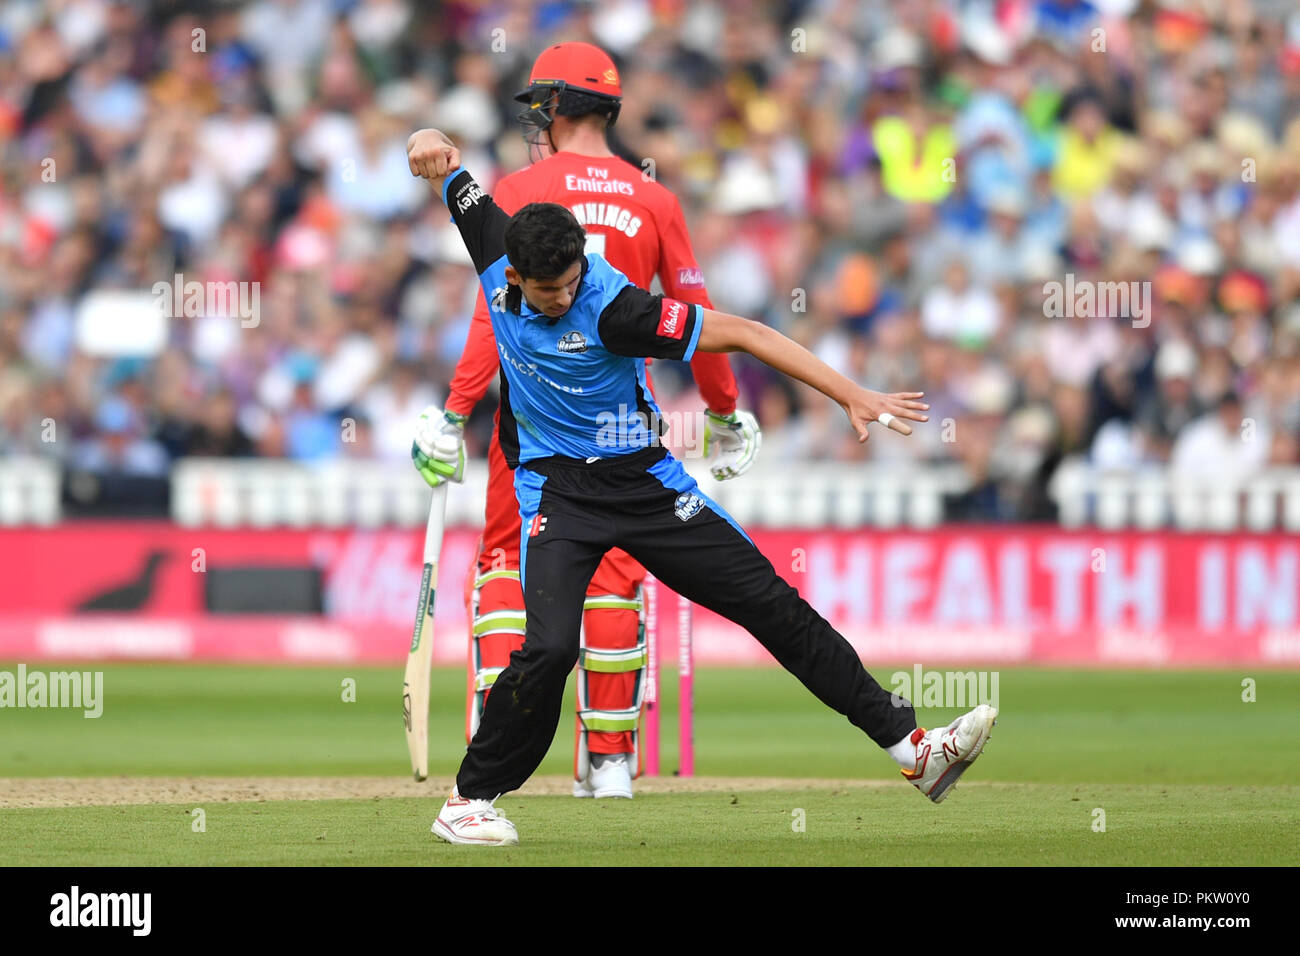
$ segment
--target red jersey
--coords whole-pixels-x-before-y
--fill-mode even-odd
[[[555,202],[569,209],[588,234],[587,251],[598,253],[639,286],[648,290],[657,273],[666,296],[712,309],[700,268],[694,257],[681,208],[674,194],[658,183],[644,178],[639,168],[617,157],[590,157],[562,151],[500,180],[492,191],[495,202],[509,215],[531,202]],[[480,288],[466,346],[451,382],[447,409],[466,416],[485,393],[500,366],[486,302]],[[708,407],[721,414],[730,414],[736,407],[737,387],[726,354],[697,352],[690,363],[696,383]]]

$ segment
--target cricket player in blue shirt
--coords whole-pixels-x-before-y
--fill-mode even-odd
[[[840,403],[862,442],[873,420],[910,435],[908,421],[927,421],[921,392],[882,394],[862,388],[777,331],[753,321],[652,294],[635,286],[597,254],[584,254],[586,235],[567,208],[534,202],[508,217],[461,166],[458,148],[439,133],[407,148],[411,171],[439,189],[481,278],[501,359],[500,442],[514,476],[521,517],[521,575],[526,608],[526,639],[498,679],[433,832],[448,843],[517,845],[518,831],[492,803],[502,794],[519,788],[540,764],[556,732],[567,675],[575,665],[586,586],[607,549],[622,547],[672,590],[744,627],[823,702],[844,715],[898,762],[906,779],[938,803],[983,750],[998,711],[983,704],[943,729],[918,729],[911,704],[884,690],[863,667],[851,645],[788,584],[730,516],[708,497],[658,439],[659,411],[645,383],[645,357],[689,360],[695,351],[744,351]],[[446,444],[447,464],[463,462],[463,450]]]

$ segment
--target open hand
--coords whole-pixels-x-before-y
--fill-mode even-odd
[[[867,426],[869,422],[878,421],[903,435],[911,435],[912,429],[904,419],[920,422],[928,421],[928,416],[922,413],[929,409],[929,405],[920,401],[924,392],[909,392],[885,394],[865,389],[859,389],[843,406],[861,443],[868,440]]]

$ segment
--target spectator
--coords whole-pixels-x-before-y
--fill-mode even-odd
[[[99,474],[152,477],[163,477],[167,474],[168,458],[162,446],[141,434],[142,427],[130,405],[119,396],[111,396],[100,405],[95,422],[100,436],[81,443],[71,463],[79,469]]]
[[[247,457],[254,454],[254,445],[237,421],[237,405],[233,394],[226,389],[209,396],[203,405],[198,424],[189,437],[184,454],[190,457]]]
[[[1272,435],[1265,424],[1243,421],[1241,400],[1235,393],[1229,392],[1223,396],[1214,410],[1190,423],[1175,439],[1170,458],[1171,471],[1176,477],[1209,480],[1222,484],[1230,484],[1248,477],[1268,461],[1272,448]]]
[[[987,288],[972,284],[968,268],[962,260],[953,259],[945,270],[944,283],[933,290],[923,299],[921,309],[923,330],[930,336],[977,344],[987,343],[997,331],[999,318],[997,301]]]
[[[406,0],[235,0],[198,17],[181,6],[82,0],[73,5],[10,4],[0,21],[0,449],[161,476],[180,455],[404,458],[414,415],[440,393],[464,340],[475,293],[473,272],[438,200],[408,173],[403,147],[410,130],[433,124],[452,130],[485,186],[529,159],[511,120],[528,65],[545,43],[589,33],[615,50],[628,95],[611,143],[676,190],[715,306],[777,325],[871,387],[926,391],[933,422],[906,440],[887,434],[863,447],[844,434],[834,408],[737,360],[742,403],[759,410],[772,463],[871,456],[959,463],[971,473],[973,493],[950,503],[951,515],[974,519],[1052,518],[1047,486],[1054,468],[1075,455],[1112,469],[1204,462],[1223,449],[1244,469],[1295,461],[1300,405],[1300,63],[1286,4],[1262,0],[1200,5],[1189,15],[1164,4],[1062,0],[802,5],[805,50],[784,42],[789,9],[679,4],[595,17],[579,2],[504,6],[507,51],[489,49],[489,8],[463,3],[426,8]],[[178,280],[256,285],[260,313],[250,325],[218,308],[170,318],[156,351],[122,374],[122,357],[85,338],[79,308],[90,292],[140,292]],[[1132,283],[1153,293],[1146,324],[1135,315],[1045,316],[1046,283]],[[1240,448],[1224,423],[1233,415],[1258,427],[1258,446]],[[665,363],[655,376],[668,403],[686,380]],[[58,441],[41,441],[44,420],[56,421]],[[469,424],[475,441],[490,409]]]

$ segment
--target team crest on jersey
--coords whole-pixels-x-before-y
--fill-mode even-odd
[[[502,313],[506,312],[506,299],[508,287],[498,287],[493,290],[490,306],[491,310]]]
[[[581,332],[575,330],[565,333],[559,340],[557,344],[558,350],[563,353],[581,353],[587,351],[588,345],[586,338]]]
[[[677,497],[675,504],[675,515],[682,521],[687,521],[701,510],[704,506],[704,500],[694,493],[683,493]]]

